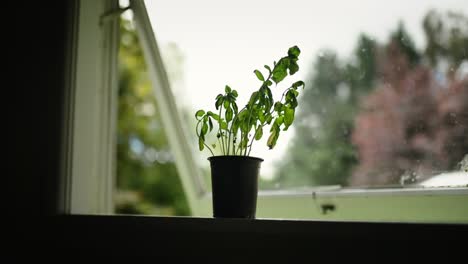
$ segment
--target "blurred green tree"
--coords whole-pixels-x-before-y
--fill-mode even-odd
[[[317,58],[301,98],[302,102],[297,115],[298,122],[295,126],[295,134],[288,151],[288,155],[278,167],[274,180],[280,187],[330,185],[345,185],[353,167],[357,162],[354,148],[351,143],[350,137],[353,129],[353,119],[356,112],[358,99],[372,88],[375,81],[376,69],[376,42],[370,37],[362,33],[358,39],[352,58],[349,62],[342,62],[333,51],[322,51]]]
[[[427,44],[425,50],[425,54],[429,59],[432,66],[436,66],[445,60],[449,63],[449,68],[458,68],[463,61],[466,60],[468,52],[468,17],[461,13],[449,11],[445,14],[432,9],[425,17],[423,21],[423,27],[427,41]]]
[[[352,139],[359,151],[360,162],[350,179],[352,185],[373,185],[406,184],[426,179],[437,173],[458,169],[459,163],[468,152],[468,74],[467,70],[468,62],[468,19],[462,15],[449,12],[445,15],[431,10],[425,18],[423,24],[428,42],[425,51],[419,53],[407,45],[402,45],[403,34],[394,34],[381,59],[382,83],[361,101],[361,110],[355,119],[355,129]],[[416,57],[422,58],[419,62]]]
[[[448,62],[453,75],[463,61],[467,61],[468,41],[467,37],[468,23],[463,15],[451,12],[444,16],[435,11],[430,11],[424,19],[423,24],[428,45],[425,51],[418,51],[410,35],[406,30],[403,23],[399,23],[395,31],[390,34],[389,43],[380,45],[371,37],[362,33],[358,38],[353,54],[348,60],[341,61],[333,51],[320,52],[315,61],[313,68],[306,83],[306,88],[300,98],[301,102],[296,117],[295,134],[283,160],[278,165],[275,177],[269,186],[290,187],[328,185],[348,185],[354,183],[349,180],[356,166],[360,163],[356,146],[352,140],[356,116],[361,112],[361,103],[379,87],[384,87],[391,80],[404,80],[405,74],[414,71],[418,65],[429,63],[435,73],[442,62]],[[387,48],[392,44],[400,51],[402,57],[388,56]]]
[[[116,213],[168,215],[190,215],[189,209],[167,140],[160,119],[156,100],[148,77],[147,70],[138,38],[130,21],[121,18],[120,35],[119,64],[118,114],[117,135],[117,176]]]

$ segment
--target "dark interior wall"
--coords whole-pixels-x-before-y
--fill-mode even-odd
[[[12,205],[17,227],[14,231],[13,247],[26,257],[32,252],[38,252],[45,256],[57,256],[64,252],[76,257],[85,257],[97,252],[108,256],[125,255],[171,255],[174,262],[188,252],[197,255],[223,254],[228,259],[216,259],[221,263],[230,263],[234,257],[248,261],[244,258],[245,251],[259,259],[269,257],[276,258],[278,254],[283,256],[304,258],[313,262],[322,251],[330,250],[331,254],[322,254],[327,260],[345,257],[349,260],[367,258],[376,247],[397,256],[401,255],[430,256],[435,252],[427,249],[437,249],[449,239],[462,240],[450,244],[450,252],[457,246],[466,245],[468,225],[422,225],[351,223],[301,221],[281,221],[269,220],[257,221],[169,218],[60,216],[45,219],[47,224],[40,224],[35,216],[47,216],[57,212],[58,186],[60,175],[61,148],[67,60],[66,55],[68,39],[71,28],[71,15],[77,1],[30,1],[24,9],[25,2],[13,2],[16,8],[11,9],[14,45],[8,55],[12,56],[16,73],[13,86],[4,86],[13,92],[13,96],[4,97],[6,121],[2,127],[7,133],[7,145],[11,146],[6,164],[14,174],[5,173],[6,178],[13,178],[13,185],[1,186],[13,194],[7,202]],[[356,247],[351,254],[342,254],[339,250]],[[406,242],[408,238],[418,238],[423,241]],[[453,251],[450,256],[458,256],[463,251]],[[423,243],[425,248],[413,250],[412,245],[417,247]],[[377,259],[382,260],[389,255],[379,255]],[[375,238],[381,242],[374,243]]]
[[[11,144],[8,165],[13,167],[14,174],[12,187],[13,195],[12,203],[14,212],[21,215],[47,215],[55,213],[57,209],[58,190],[57,185],[60,173],[62,120],[63,120],[63,99],[65,86],[66,50],[71,26],[69,22],[72,9],[75,1],[30,1],[26,3],[22,1],[13,1],[10,24],[14,27],[13,37],[14,41],[13,50],[10,54],[14,63],[16,76],[13,94],[8,101],[8,109],[5,113],[11,121],[3,125],[11,135],[7,143]]]

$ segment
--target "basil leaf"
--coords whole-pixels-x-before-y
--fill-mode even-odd
[[[258,70],[254,70],[254,72],[257,77],[260,81],[265,81],[264,77],[260,71]]]
[[[195,113],[195,117],[202,117],[205,113],[205,111],[203,110],[199,110]]]

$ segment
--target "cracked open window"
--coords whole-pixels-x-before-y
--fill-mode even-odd
[[[190,214],[196,216],[211,216],[209,164],[207,160],[211,153],[198,151],[194,116],[195,110],[213,108],[220,87],[228,85],[239,91],[239,101],[259,87],[252,70],[262,68],[290,46],[297,45],[301,48],[299,79],[305,80],[305,88],[299,97],[299,105],[293,126],[282,134],[275,149],[269,150],[264,139],[256,142],[251,155],[264,158],[259,183],[258,218],[328,219],[342,220],[454,222],[467,221],[468,215],[462,211],[468,194],[468,173],[466,169],[468,144],[468,10],[462,1],[419,1],[414,3],[405,1],[353,1],[339,2],[291,1],[279,4],[274,1],[237,1],[228,3],[220,1],[121,1],[121,5],[131,7],[123,14],[121,43],[125,48],[127,67],[147,66],[133,70],[133,75],[123,72],[121,82],[132,83],[137,98],[121,103],[128,109],[119,113],[123,116],[131,111],[135,116],[124,117],[133,123],[133,131],[123,124],[119,129],[126,133],[127,154],[151,170],[169,166],[175,188],[174,197],[164,200],[164,192],[168,190],[161,181],[164,175],[150,177],[127,164],[121,168],[119,182],[133,187],[132,192],[122,192],[120,198],[136,201],[143,198],[164,205],[152,214]],[[125,181],[138,181],[134,177],[146,178],[155,188]],[[179,212],[170,204],[187,203]],[[141,46],[130,46],[136,38]],[[159,206],[149,203],[147,209]],[[436,200],[439,207],[431,207]]]

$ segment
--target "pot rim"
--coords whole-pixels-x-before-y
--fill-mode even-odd
[[[257,160],[263,163],[264,159],[257,157],[252,156],[234,155],[219,155],[217,156],[213,156],[206,158],[210,161],[217,159],[252,159]]]

